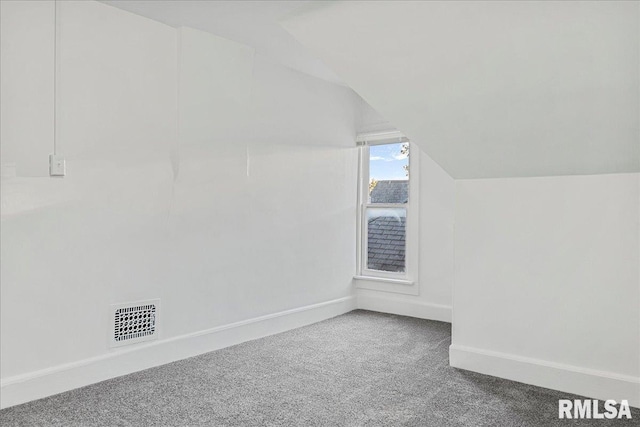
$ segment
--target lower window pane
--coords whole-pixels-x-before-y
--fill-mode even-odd
[[[405,272],[406,226],[406,208],[367,208],[366,212],[367,226],[367,268],[373,270],[392,272]]]

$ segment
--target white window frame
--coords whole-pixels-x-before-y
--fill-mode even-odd
[[[400,132],[393,131],[381,133],[358,135],[357,142],[359,147],[358,166],[359,171],[358,176],[357,255],[357,270],[355,283],[358,288],[415,295],[419,294],[418,280],[419,266],[419,155],[419,149]],[[366,214],[367,208],[406,208],[405,267],[405,272],[398,273],[374,270],[366,268],[368,255],[367,244],[368,236]],[[369,197],[369,160],[370,146],[398,143],[405,142],[410,143],[409,168],[409,193],[408,204],[392,204],[368,203]]]

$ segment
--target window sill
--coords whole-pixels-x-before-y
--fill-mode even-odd
[[[410,286],[414,285],[414,281],[399,279],[388,278],[375,276],[367,276],[358,275],[354,276],[354,280],[368,281],[388,283],[395,284]]]

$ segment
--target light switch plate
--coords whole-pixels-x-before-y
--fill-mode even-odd
[[[66,165],[64,157],[60,155],[55,154],[51,154],[49,158],[50,162],[50,176],[65,176],[66,172]]]

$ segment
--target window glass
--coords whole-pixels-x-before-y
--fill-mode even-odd
[[[366,208],[367,235],[367,268],[373,270],[392,272],[405,272],[406,226],[406,208]]]
[[[369,203],[408,203],[409,187],[408,183],[409,175],[409,143],[394,143],[392,144],[374,145],[369,148]]]

